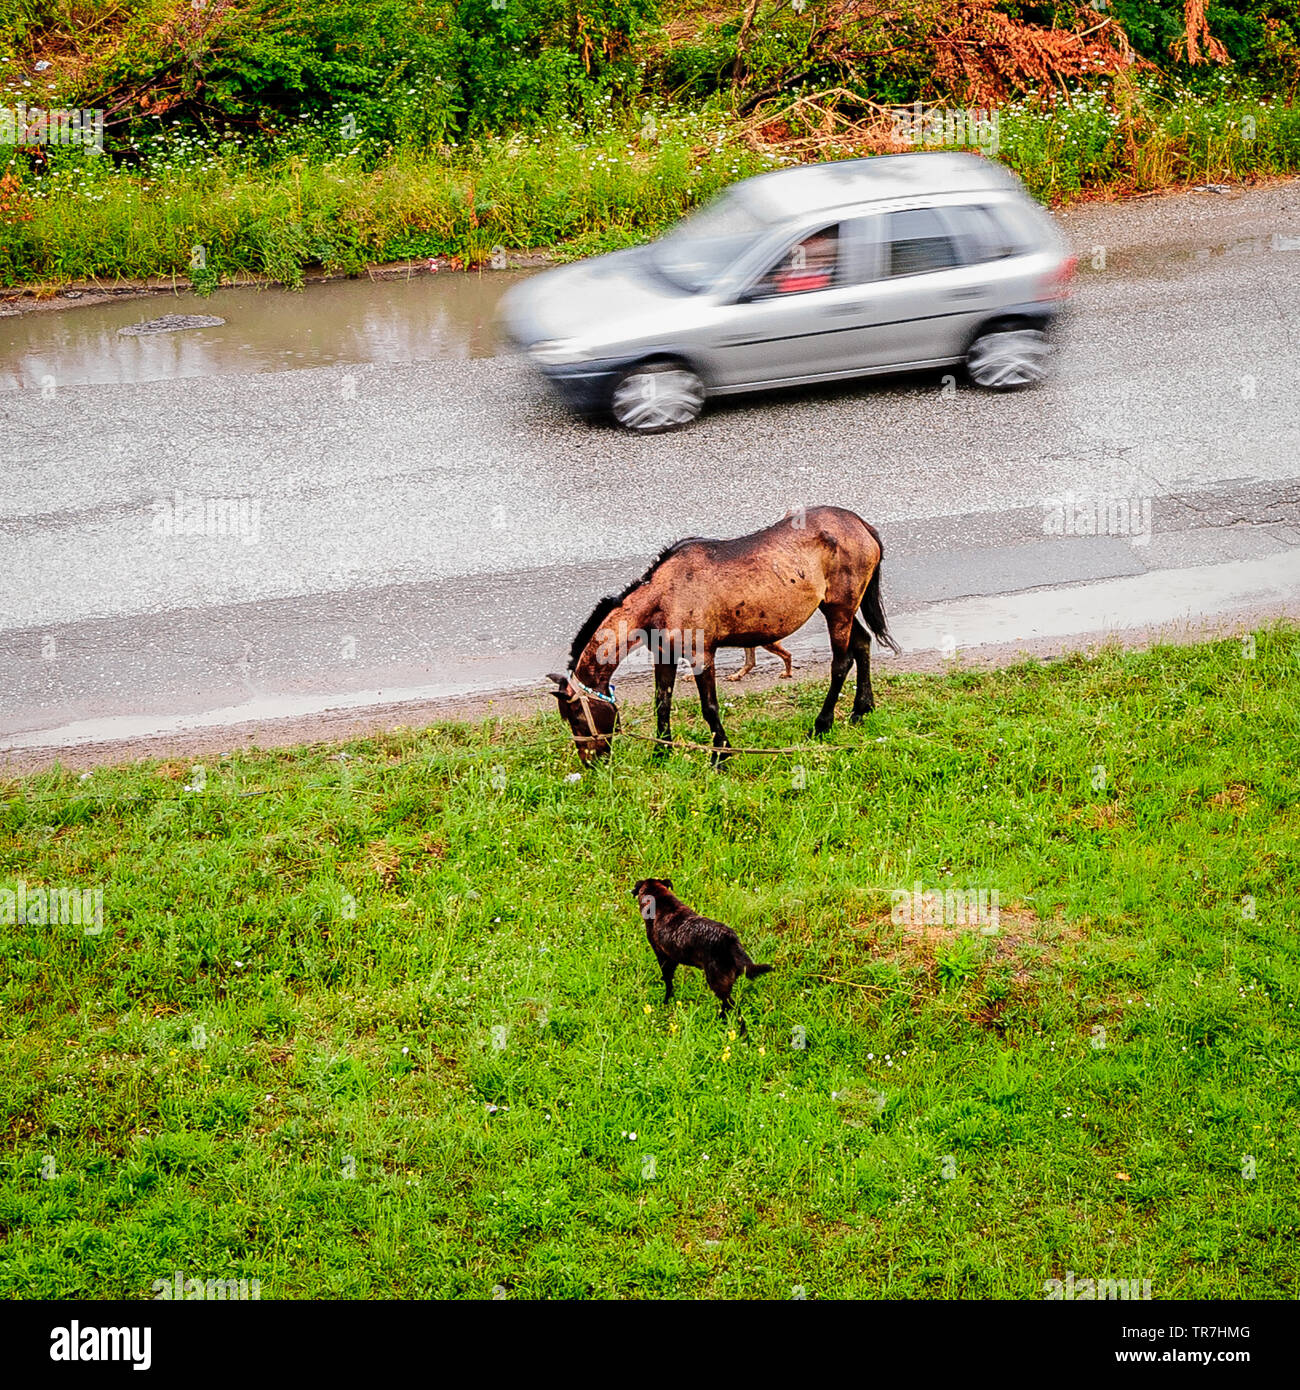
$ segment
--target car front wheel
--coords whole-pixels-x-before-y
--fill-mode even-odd
[[[974,383],[990,390],[1009,390],[1026,388],[1040,383],[1047,377],[1052,348],[1045,333],[1038,329],[1018,328],[1000,330],[983,334],[971,345],[966,358],[967,372]]]
[[[695,373],[681,364],[660,362],[635,367],[621,377],[612,392],[611,411],[616,421],[625,428],[643,434],[661,433],[682,427],[697,418],[703,406],[705,395],[703,383]]]

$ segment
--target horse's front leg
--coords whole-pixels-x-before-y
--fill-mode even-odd
[[[828,733],[833,725],[836,706],[845,680],[854,660],[851,643],[854,620],[852,609],[844,615],[837,610],[825,611],[828,623],[828,629],[832,647],[831,679],[824,703],[815,721],[812,734],[820,737]]]
[[[714,753],[711,760],[713,766],[719,766],[728,755],[722,750],[730,747],[720,716],[716,690],[715,673],[713,658],[711,653],[695,670],[695,678],[700,699],[702,713],[713,734]]]
[[[673,660],[659,660],[654,666],[655,688],[655,707],[657,727],[657,737],[661,742],[656,744],[652,756],[665,757],[669,751],[667,745],[672,743],[672,734],[670,724],[672,698],[677,671],[677,661]]]

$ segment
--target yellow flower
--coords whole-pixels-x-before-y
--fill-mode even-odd
[[[736,1032],[734,1029],[728,1031],[728,1042],[736,1040]]]
[[[758,1049],[758,1054],[761,1056],[765,1056],[765,1047],[761,1046]]]
[[[649,1016],[652,1012],[652,1007],[647,1004],[644,1007],[644,1013]]]
[[[723,1049],[722,1059],[725,1063],[730,1060],[731,1052],[730,1046]]]

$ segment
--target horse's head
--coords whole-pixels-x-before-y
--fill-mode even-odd
[[[557,700],[559,712],[571,728],[579,757],[584,766],[610,753],[612,736],[619,727],[618,710],[611,694],[594,691],[573,681],[569,676],[551,673],[548,677],[557,687],[552,693]]]

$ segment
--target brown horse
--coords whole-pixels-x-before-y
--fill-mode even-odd
[[[550,674],[561,715],[570,726],[583,765],[608,753],[619,722],[611,678],[621,661],[633,651],[647,647],[654,663],[658,739],[671,743],[671,699],[680,659],[692,665],[704,717],[712,732],[715,765],[730,746],[719,715],[714,662],[717,648],[769,646],[798,629],[819,608],[826,617],[832,650],[831,683],[812,732],[819,737],[830,731],[838,698],[851,665],[857,664],[858,680],[850,721],[855,723],[875,707],[870,680],[870,634],[897,653],[899,649],[888,632],[880,596],[881,539],[874,528],[852,512],[831,506],[798,511],[760,532],[730,540],[685,539],[666,547],[643,575],[620,594],[602,599],[575,637],[570,654],[570,675]]]

